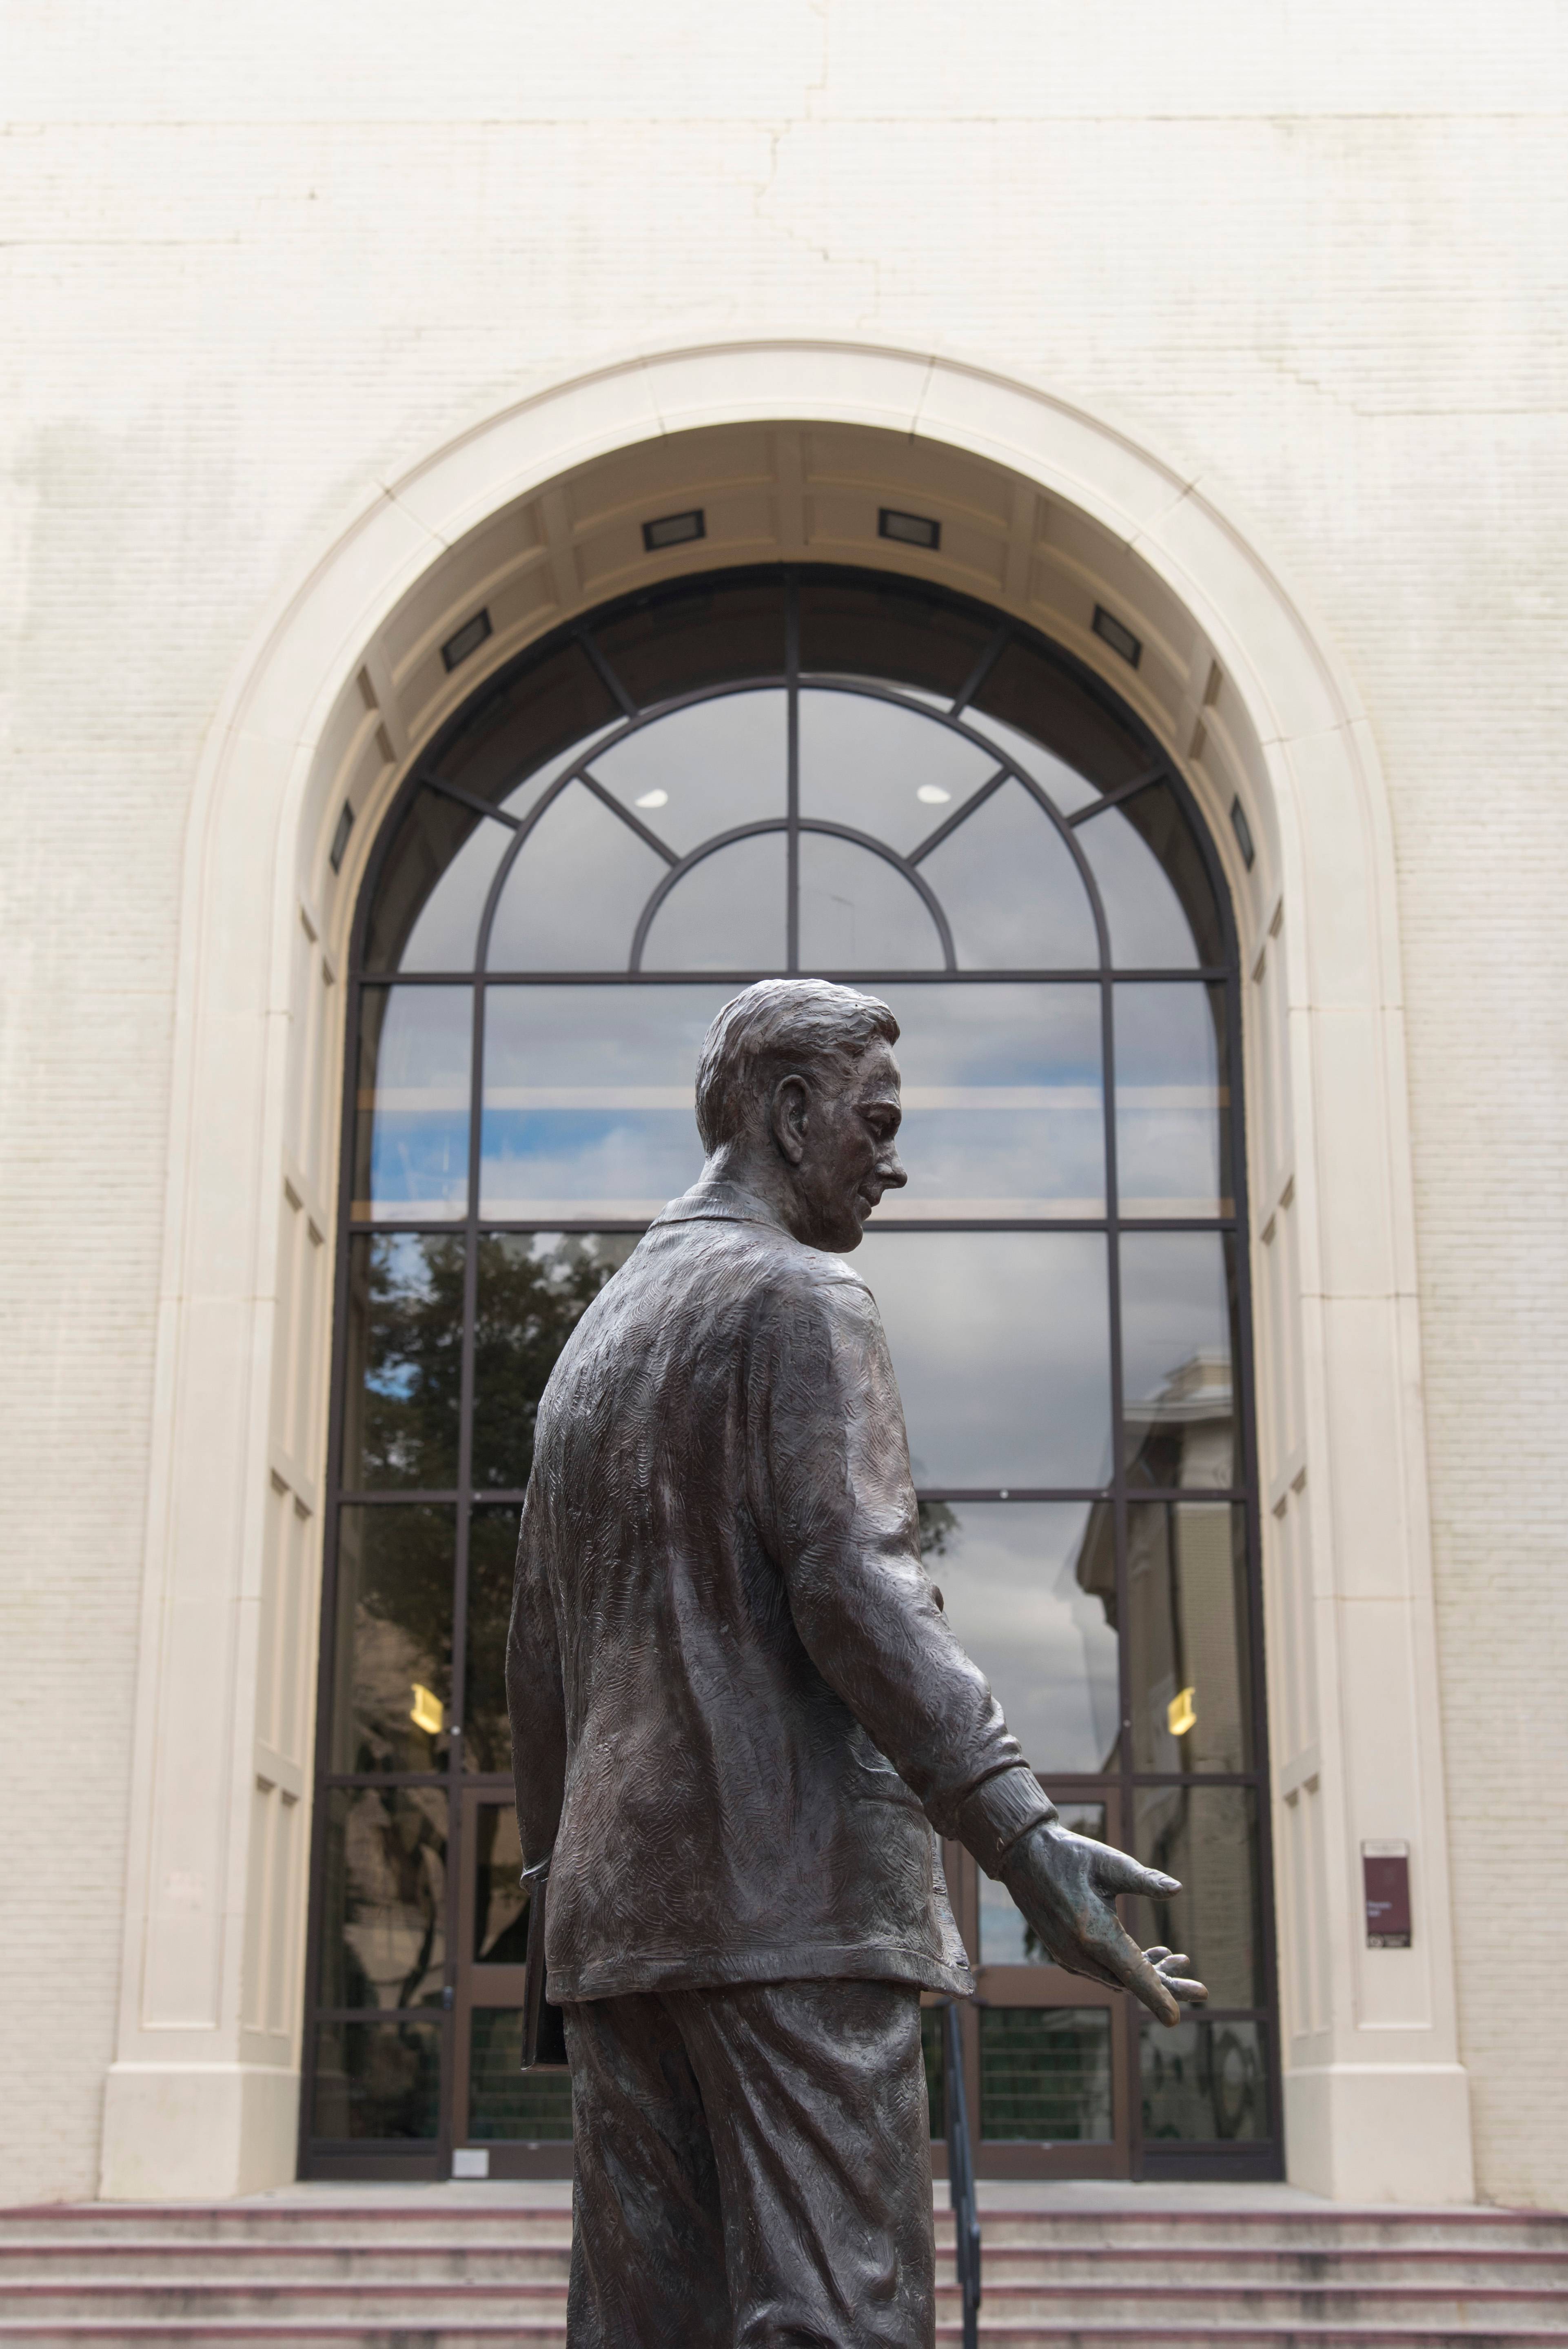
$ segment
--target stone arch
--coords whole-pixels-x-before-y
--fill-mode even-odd
[[[1342,2196],[1431,2200],[1470,2192],[1468,2106],[1456,2050],[1396,904],[1386,796],[1372,738],[1344,664],[1274,569],[1205,490],[1112,428],[1033,388],[950,359],[842,344],[755,343],[639,356],[522,402],[431,456],[378,494],[272,614],[237,674],[205,750],[188,833],[119,2044],[105,2110],[104,2191],[120,2196],[242,2190],[293,2175],[305,1905],[304,1860],[340,1025],[335,983],[368,847],[412,757],[461,699],[531,638],[620,592],[702,568],[783,558],[867,564],[943,582],[1031,622],[1102,673],[1180,761],[1223,860],[1250,979],[1244,1018],[1287,2144],[1293,2179]],[[1408,1952],[1362,1949],[1358,1844],[1388,1835],[1410,1840],[1416,1932]],[[704,537],[650,552],[644,522],[696,509]],[[880,534],[884,510],[937,522],[934,548]],[[482,610],[490,631],[465,659],[442,650]]]

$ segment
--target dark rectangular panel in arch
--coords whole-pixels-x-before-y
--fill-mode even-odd
[[[491,1229],[483,1196],[477,1196],[484,1160],[484,1125],[476,1094],[468,1127],[467,1204],[457,1198],[430,1198],[429,1206],[445,1227],[421,1233],[403,1229],[403,1222],[419,1220],[428,1208],[407,1217],[407,1203],[388,1197],[377,1201],[383,1221],[373,1236],[362,1226],[343,1253],[345,1264],[359,1263],[360,1442],[362,1458],[356,1467],[349,1467],[354,1433],[343,1406],[352,1315],[346,1309],[355,1301],[346,1291],[339,1293],[343,1356],[335,1378],[338,1420],[334,1438],[334,1495],[357,1515],[342,1522],[355,1526],[357,1557],[361,1561],[387,1545],[366,1540],[364,1520],[370,1514],[402,1506],[416,1511],[449,1510],[453,1526],[450,1548],[452,1655],[443,1671],[434,1663],[423,1681],[427,1719],[432,1704],[445,1714],[440,1729],[418,1728],[415,1742],[429,1765],[421,1780],[402,1782],[430,1793],[440,1791],[454,1801],[444,1946],[450,1954],[449,1987],[458,1989],[469,1961],[458,1910],[466,1896],[462,1889],[463,1853],[478,1848],[464,1836],[461,1802],[457,1799],[465,1786],[475,1795],[500,1792],[506,1751],[499,1678],[487,1666],[505,1610],[508,1557],[515,1534],[515,1510],[527,1471],[526,1444],[513,1440],[508,1412],[521,1423],[527,1417],[529,1395],[542,1382],[542,1357],[531,1364],[511,1364],[510,1350],[516,1350],[511,1327],[529,1319],[514,1299],[509,1305],[491,1276],[499,1265],[503,1290],[511,1276],[532,1279],[542,1257],[549,1257],[564,1241],[602,1238],[627,1246],[634,1236],[630,1216],[619,1232],[604,1231],[601,1223],[577,1223],[561,1213],[564,1199],[553,1202],[547,1230],[537,1216],[531,1222],[526,1199],[511,1200],[506,1230]],[[1048,1188],[1063,1195],[1057,1200],[1009,1197],[1006,1204],[1024,1212],[988,1219],[983,1185],[973,1201],[946,1200],[934,1246],[977,1244],[995,1254],[996,1245],[1017,1239],[1028,1254],[1047,1241],[1086,1241],[1099,1252],[1109,1268],[1113,1296],[1117,1288],[1121,1247],[1119,1244],[1128,1186],[1118,1182],[1116,1144],[1137,1130],[1142,1155],[1133,1203],[1139,1210],[1139,1231],[1151,1234],[1162,1228],[1215,1236],[1234,1228],[1239,1220],[1244,1229],[1245,1198],[1241,1185],[1241,1122],[1229,1097],[1229,1071],[1237,1066],[1234,1050],[1235,980],[1230,970],[1197,957],[1181,972],[1119,974],[1114,985],[1099,972],[981,973],[934,978],[928,973],[854,973],[850,982],[876,990],[883,986],[907,996],[900,1012],[911,1032],[910,1050],[914,1053],[919,1005],[931,985],[954,988],[961,995],[979,1002],[990,989],[1011,988],[1015,998],[1022,987],[1049,988],[1067,999],[1068,990],[1101,1001],[1101,1045],[1098,1069],[1088,1045],[1078,1050],[1082,1070],[1076,1089],[1084,1093],[1081,1120],[1091,1123],[1098,1113],[1103,1137],[1098,1146],[1103,1162],[1103,1197],[1091,1179],[1088,1145],[1078,1150],[1073,1168],[1057,1171]],[[1142,1474],[1135,1473],[1136,1452],[1121,1443],[1109,1443],[1114,1413],[1121,1413],[1126,1370],[1130,1366],[1119,1307],[1103,1317],[1109,1392],[1106,1411],[1107,1458],[1082,1475],[1088,1480],[1069,1492],[1049,1483],[1028,1489],[1009,1486],[1005,1494],[1000,1479],[1019,1474],[1019,1463],[1012,1456],[968,1464],[956,1457],[941,1459],[944,1488],[928,1488],[927,1504],[960,1516],[967,1509],[977,1524],[982,1511],[1066,1508],[1093,1519],[1093,1539],[1085,1552],[1082,1572],[1071,1575],[1080,1600],[1108,1595],[1117,1609],[1121,1630],[1114,1636],[1111,1646],[1123,1656],[1130,1646],[1125,1626],[1140,1619],[1131,1608],[1129,1579],[1138,1566],[1129,1547],[1138,1537],[1138,1511],[1177,1505],[1224,1515],[1235,1512],[1246,1522],[1250,1563],[1255,1563],[1255,1537],[1249,1497],[1252,1485],[1252,1448],[1247,1402],[1245,1250],[1240,1251],[1236,1276],[1239,1332],[1231,1340],[1231,1371],[1243,1403],[1243,1424],[1232,1472],[1234,1485],[1205,1488],[1206,1498],[1194,1503],[1191,1495],[1161,1491],[1150,1455],[1142,1458]],[[1160,1154],[1150,1138],[1161,1106],[1147,1098],[1151,1087],[1158,1092],[1161,1073],[1148,1067],[1148,1038],[1137,1042],[1136,1016],[1140,1005],[1130,998],[1126,1018],[1111,1015],[1112,998],[1130,983],[1179,985],[1202,996],[1216,1040],[1222,1028],[1225,1050],[1210,1051],[1202,1070],[1196,1069],[1204,1022],[1199,1020],[1181,1080],[1188,1092],[1203,1092],[1203,1101],[1184,1103],[1183,1170],[1188,1164],[1212,1173],[1209,1187],[1183,1172],[1182,1182],[1174,1185],[1169,1204],[1196,1213],[1149,1215],[1167,1204],[1158,1181]],[[626,694],[625,678],[611,658],[612,650],[634,677],[645,658],[654,677],[660,658],[676,659],[676,647],[686,642],[688,657],[704,624],[701,596],[683,598],[684,610],[652,626],[647,607],[622,616],[627,626],[607,652],[599,639],[583,657],[608,699],[596,706],[622,708],[615,691]],[[456,2085],[459,2072],[472,2088],[469,2072],[477,2063],[481,2075],[499,2047],[504,2026],[493,2021],[481,2048],[471,2028],[460,2047],[455,2035],[457,2022],[443,2020],[434,2026],[443,2036],[446,2078],[441,2132],[433,2154],[407,2148],[387,2151],[363,2142],[353,2151],[342,2142],[317,2142],[311,2159],[324,2165],[373,2162],[381,2175],[384,2160],[399,2164],[434,2162],[438,2168],[449,2151],[450,2130],[457,2117]],[[736,678],[758,672],[752,666],[782,606],[769,602],[779,592],[781,574],[761,583],[733,578],[715,585],[712,608],[717,608],[720,586],[733,592],[735,615],[749,610],[746,626],[730,629],[727,644],[711,651],[714,665],[706,674],[699,665],[682,673],[692,691],[691,678]],[[500,1003],[506,989],[546,999],[552,988],[570,987],[578,993],[613,999],[615,993],[612,974],[500,975],[475,988],[475,1067],[485,1033],[483,1002]],[[1187,1566],[1206,1570],[1212,1563],[1202,1542],[1173,1545],[1174,1574],[1162,1586],[1165,1613],[1157,1619],[1158,1639],[1137,1635],[1150,1650],[1139,1671],[1148,1680],[1160,1659],[1154,1653],[1161,1639],[1173,1647],[1188,1638],[1190,1609],[1183,1613],[1183,1593],[1176,1585]],[[1136,1798],[1143,1790],[1150,1760],[1169,1763],[1166,1751],[1156,1755],[1144,1744],[1136,1750],[1123,1739],[1103,1756],[1110,1776],[1096,1783],[1077,1781],[1077,1794],[1086,1801],[1098,1789],[1107,1801],[1119,1802],[1130,1821]],[[1219,2021],[1236,2027],[1224,2052],[1232,2076],[1240,2059],[1244,2070],[1250,2054],[1267,2071],[1277,2060],[1267,2013],[1239,2012],[1221,2015]],[[1270,2157],[1250,2140],[1243,2150],[1150,2137],[1147,2158],[1151,2163],[1212,2159],[1217,2167],[1231,2159],[1254,2162]],[[912,1216],[901,1229],[884,1224],[867,1250],[866,1263],[891,1247],[919,1247],[930,1237]],[[455,1304],[457,1319],[439,1379],[432,1377],[428,1349],[435,1342],[432,1328],[401,1327],[438,1319]],[[1150,2102],[1150,2129],[1191,2126],[1196,2108],[1189,2103],[1171,2120],[1174,2108],[1166,2085]],[[493,2160],[498,2173],[512,2162],[560,2164],[562,2154],[547,2150],[526,2152],[499,2138],[491,2143]],[[666,974],[671,988],[720,997],[736,980],[720,981],[711,972]],[[377,1286],[368,1270],[371,1250],[404,1248],[407,1260],[400,1270],[378,1278],[381,1299],[367,1299],[366,1289]],[[426,1430],[428,1467],[407,1455],[409,1423],[422,1427],[429,1413],[409,1407],[438,1402],[440,1424]],[[994,2160],[1027,2167],[1039,2149],[1026,2139],[991,2139]],[[447,1282],[443,1275],[442,1295],[430,1305],[419,1263],[427,1248],[433,1250],[426,1269],[449,1262],[455,1278]],[[417,988],[451,987],[459,974],[431,968],[404,978],[410,993]],[[638,981],[634,999],[641,1018],[660,999],[665,975],[658,982]],[[1236,1619],[1232,1645],[1244,1651],[1249,1640],[1256,1643],[1256,1622],[1245,1621],[1245,1609]],[[318,1889],[315,1943],[313,1944],[313,1983],[324,1953],[320,1947],[325,1886]],[[1272,2127],[1277,2124],[1277,2091],[1259,2102],[1254,2098],[1248,2112],[1254,2118],[1260,2110]],[[487,1423],[484,1398],[494,1391],[499,1378],[518,1407],[493,1405]],[[982,657],[1002,649],[1002,640],[987,624],[978,629]],[[1142,2051],[1130,2044],[1125,2060],[1119,2058],[1124,2085],[1134,2078]],[[848,635],[841,636],[834,667],[852,670],[855,657]],[[1073,1203],[1089,1214],[1064,1217],[1052,1209],[1068,1203],[1067,1172],[1074,1174]],[[346,1666],[355,1653],[354,1626],[344,1624],[338,1645]],[[961,1173],[965,1144],[955,1133],[945,1137],[954,1168]],[[493,725],[485,737],[499,778],[505,764]],[[952,1117],[947,1106],[911,1114],[912,1144],[923,1118]],[[1237,2099],[1209,2106],[1228,2127],[1236,2119]],[[976,638],[956,622],[951,634],[961,651],[973,651]],[[1218,2058],[1202,2053],[1193,2059],[1212,2087]],[[375,1130],[366,1133],[362,1174],[376,1165]],[[454,1398],[459,1417],[455,1465],[451,1459],[449,1418]],[[1153,1365],[1148,1394],[1131,1397],[1133,1402],[1157,1398],[1161,1365]],[[810,605],[810,574],[801,574],[802,628]],[[404,1102],[388,1102],[388,1115],[393,1120],[416,1114]],[[382,1020],[384,1051],[406,1050]],[[410,1015],[407,1032],[417,1042],[429,1024]],[[366,1178],[348,1195],[362,1199],[380,1187]],[[1070,1756],[1042,1754],[1042,1763],[1057,1767],[1064,1759],[1086,1759],[1076,1748]],[[1119,1074],[1119,1052],[1136,1043],[1127,1071]],[[882,603],[879,626],[892,615],[898,593]],[[1256,1774],[1226,1781],[1231,1785],[1256,1787]],[[939,690],[945,696],[957,691],[945,669]],[[1109,813],[1083,810],[1086,823],[1108,821]],[[1212,1702],[1207,1713],[1198,1705],[1206,1730],[1216,1717]],[[498,1374],[493,1351],[498,1344],[507,1359]],[[1139,2129],[1136,2112],[1130,2118],[1128,2146]],[[985,1080],[994,1090],[1006,1072],[995,1071]],[[1037,1471],[1046,1478],[1068,1473],[1050,1465]],[[925,641],[934,645],[943,629],[934,623]],[[342,1790],[350,1795],[367,1784],[363,1776]],[[1125,1678],[1133,1673],[1130,1661],[1113,1669]],[[1085,2081],[1094,2069],[1080,2047]],[[976,2115],[982,2109],[977,2085],[970,2099]],[[1026,2050],[1029,2064],[1040,2060],[1040,2048]],[[373,992],[365,980],[356,982],[355,994]],[[1133,2031],[1130,2016],[1117,2024],[1119,2031]],[[1260,1839],[1260,1882],[1267,1854]],[[758,585],[764,592],[747,605],[746,596]],[[1265,1980],[1272,1980],[1272,1961],[1265,1951]],[[1233,1179],[1222,1179],[1227,1160],[1234,1166]],[[943,1081],[934,1070],[926,1073],[930,1085]],[[322,2024],[348,2020],[323,2013]],[[397,1327],[373,1327],[377,1315]],[[447,1071],[426,1054],[439,1079]],[[1259,1810],[1260,1836],[1266,1829],[1266,1815]],[[959,682],[974,689],[974,672]],[[440,1478],[438,1488],[424,1483],[426,1476]],[[948,668],[956,676],[957,658],[948,659]],[[1137,1683],[1146,1705],[1151,1693]],[[1136,1071],[1130,1065],[1140,1051],[1144,1055]],[[819,610],[827,610],[828,596],[819,598]],[[509,1081],[527,1084],[515,1071]],[[496,2015],[505,2014],[504,2002],[492,2008]],[[1250,2038],[1240,2025],[1257,2026]],[[570,1072],[561,1073],[561,1082],[570,1086]],[[1115,823],[1125,825],[1130,819],[1116,814]],[[799,647],[803,659],[810,649],[804,641]],[[394,1139],[410,1140],[398,1127]],[[356,1112],[353,1099],[347,1106],[350,1121]],[[422,1379],[428,1391],[408,1384]],[[373,1112],[366,1109],[366,1121],[373,1127]],[[1152,1009],[1168,1009],[1163,999]],[[1232,1708],[1241,1720],[1244,1706]],[[992,2067],[1001,2059],[992,2049]],[[962,1087],[962,1071],[953,1081]]]

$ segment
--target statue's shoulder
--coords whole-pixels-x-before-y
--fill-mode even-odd
[[[874,1299],[861,1274],[843,1257],[808,1246],[781,1232],[778,1235],[779,1246],[769,1252],[765,1279],[769,1299],[796,1318],[816,1321],[831,1332],[860,1339],[880,1324]]]

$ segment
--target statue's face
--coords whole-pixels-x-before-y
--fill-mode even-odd
[[[865,1223],[887,1189],[903,1187],[908,1179],[896,1153],[896,1138],[902,1119],[899,1069],[890,1046],[880,1040],[840,1077],[820,1076],[808,1092],[802,1085],[789,1107],[789,1126],[801,1151],[795,1171],[796,1235],[811,1245],[841,1253],[859,1247]]]

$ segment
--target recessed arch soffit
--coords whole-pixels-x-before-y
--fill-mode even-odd
[[[511,502],[438,555],[378,628],[322,736],[300,887],[337,945],[345,944],[357,881],[380,820],[414,758],[477,688],[531,642],[614,598],[700,572],[772,561],[858,565],[944,585],[1038,628],[1101,676],[1165,745],[1205,812],[1230,879],[1244,945],[1277,901],[1277,852],[1257,730],[1202,627],[1146,562],[1101,522],[1006,467],[934,440],[855,424],[743,423],[664,434],[594,460]],[[643,525],[664,515],[701,512],[703,536],[650,554]],[[883,509],[918,515],[938,525],[938,546],[913,548],[881,533]],[[490,628],[477,650],[450,668],[442,649],[482,612]],[[345,802],[355,811],[352,848],[335,875],[327,854]],[[1248,872],[1230,817],[1238,798],[1248,820],[1257,863]],[[1095,631],[1097,610],[1137,642],[1136,663]]]

